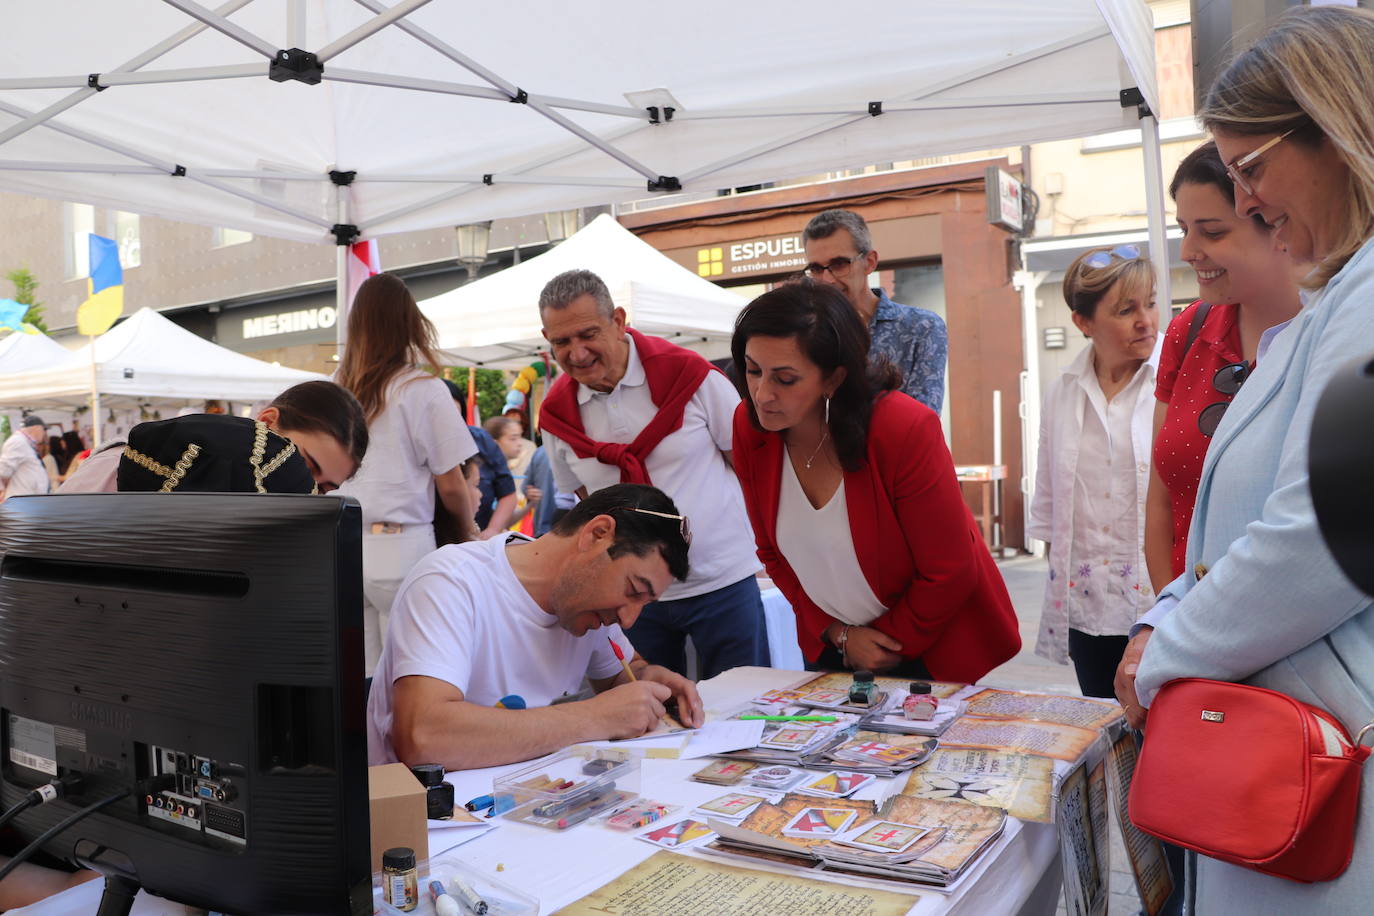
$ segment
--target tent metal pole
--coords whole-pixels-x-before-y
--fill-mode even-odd
[[[98,73],[99,85],[107,88],[113,86],[151,84],[262,76],[262,67],[258,64],[249,64],[156,71],[143,71],[124,73]],[[89,88],[89,75],[62,76],[10,79],[0,79],[0,90],[10,90],[69,88]]]
[[[1021,374],[1019,413],[1022,425],[1022,477],[1017,483],[1027,505],[1032,497],[1037,473],[1038,445],[1041,405],[1041,383],[1039,367],[1038,303],[1037,298],[1038,287],[1049,275],[1044,271],[1035,272],[1025,269],[1025,252],[1021,255],[1022,267],[1013,274],[1013,287],[1020,293],[1023,328],[1023,359],[1025,367]],[[1028,537],[1024,542],[1030,544]]]
[[[98,449],[101,442],[100,394],[98,388],[98,376],[95,346],[96,337],[92,335],[89,339],[91,391],[90,400],[93,424],[91,451]]]
[[[288,47],[303,47],[306,41],[307,27],[307,0],[289,0],[287,7],[287,41]]]
[[[1165,223],[1164,187],[1158,121],[1153,115],[1147,114],[1141,117],[1142,153],[1144,164],[1149,246],[1156,277],[1156,298],[1162,309],[1167,310],[1171,304],[1171,270]]]
[[[0,145],[24,133],[97,93],[96,89],[87,87],[69,95],[14,125],[0,132]],[[207,26],[194,22],[180,30],[162,42],[108,72],[115,73],[131,72],[142,67],[184,43],[204,30]],[[231,0],[216,9],[217,14],[227,15],[247,5],[252,0]]]
[[[680,176],[684,185],[769,152],[804,141],[870,117],[867,113],[857,116],[847,116],[829,120],[819,125],[778,138],[702,167]]]
[[[1119,104],[1118,93],[1105,94],[1076,92],[1037,96],[999,95],[995,98],[982,99],[948,98],[882,102],[882,113],[998,108],[1033,107],[1069,104]],[[673,121],[726,120],[730,119],[778,117],[861,116],[868,114],[868,102],[821,107],[805,106],[752,109],[716,109],[678,112],[674,116]]]
[[[520,98],[532,109],[574,135],[652,181],[656,180],[662,173],[651,169],[555,111],[547,104],[529,96],[517,86],[503,79],[446,43],[405,19],[397,20],[397,26],[445,56],[506,92],[510,99]],[[356,0],[362,5],[376,13],[388,9],[376,0]]]
[[[346,340],[349,306],[348,283],[348,258],[350,251],[350,244],[341,241],[336,247],[336,357],[342,361]],[[349,220],[349,193],[348,186],[343,184],[335,184],[337,224],[347,224]]]
[[[209,27],[262,54],[269,59],[275,59],[278,49],[262,38],[231,22],[226,18],[190,0],[162,0],[168,4]]]
[[[164,175],[163,171],[152,166],[132,165],[107,165],[88,163],[17,160],[0,160],[0,171],[56,171],[78,173],[121,174]]]
[[[485,99],[509,103],[510,97],[503,91],[493,87],[462,84],[444,81],[415,78],[343,68],[326,68],[322,76],[323,80],[329,81],[424,91]]]
[[[327,45],[316,53],[318,60],[323,63],[397,21],[430,2],[430,0],[404,0],[395,6],[379,14],[373,19]]]
[[[546,178],[496,173],[490,176],[492,185],[507,184],[564,187],[600,187],[622,189],[643,189],[644,181],[640,179],[577,177],[552,177]],[[371,175],[366,180],[367,184],[399,183],[448,184],[454,183],[483,184],[488,176],[470,174],[462,175],[448,175],[436,173],[428,175],[419,174]],[[0,168],[5,161],[0,160]]]
[[[332,225],[328,221],[257,194],[232,187],[216,180],[194,174],[183,167],[108,139],[63,125],[51,124],[50,128],[74,138],[159,168],[169,175],[178,173],[189,180],[198,182],[232,196],[239,197],[313,225],[328,229]],[[0,109],[23,118],[29,114],[26,110],[0,100]]]

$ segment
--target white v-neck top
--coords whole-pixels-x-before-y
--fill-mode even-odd
[[[866,625],[887,611],[875,596],[859,564],[850,527],[843,479],[827,503],[819,509],[813,507],[803,489],[788,456],[783,453],[776,539],[778,548],[796,575],[804,592],[817,606],[841,622],[856,625]]]

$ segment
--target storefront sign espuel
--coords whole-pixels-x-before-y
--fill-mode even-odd
[[[697,249],[697,273],[706,278],[799,270],[807,264],[800,235],[785,235],[746,240],[725,245]]]

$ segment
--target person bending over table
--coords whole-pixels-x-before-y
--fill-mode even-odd
[[[899,379],[889,363],[868,367],[869,335],[862,321],[838,290],[807,280],[775,289],[754,300],[738,317],[731,352],[745,395],[734,417],[735,464],[757,540],[759,557],[795,611],[802,654],[822,668],[854,668],[972,683],[1017,652],[1020,642],[1014,610],[1004,584],[961,493],[937,414],[895,388]]]
[[[513,532],[485,541],[446,546],[426,556],[400,586],[369,700],[369,762],[441,763],[448,769],[467,769],[524,761],[582,741],[637,737],[657,727],[670,697],[676,701],[681,722],[694,728],[705,721],[700,698],[692,682],[666,668],[645,664],[622,633],[673,582],[687,579],[689,534],[686,520],[663,492],[647,485],[621,484],[596,491],[568,512],[548,534],[534,541]],[[550,705],[579,691],[586,676],[597,694],[584,701]],[[522,697],[529,709],[495,708],[498,701],[511,694]],[[623,651],[635,678],[628,677],[609,644],[612,639]]]

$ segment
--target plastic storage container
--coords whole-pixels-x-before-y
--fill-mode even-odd
[[[573,748],[536,765],[506,775],[493,782],[494,811],[504,817],[555,830],[566,829],[588,821],[638,797],[640,782],[640,764],[638,754],[620,749]]]
[[[381,916],[437,916],[429,891],[430,880],[440,880],[452,894],[455,880],[461,880],[488,904],[487,916],[537,916],[539,909],[539,898],[503,883],[497,876],[474,869],[461,860],[461,853],[458,849],[450,851],[419,863],[420,902],[416,909],[404,913],[385,902],[381,888],[374,879],[374,914]],[[471,916],[473,911],[460,905],[458,910],[462,916]]]

